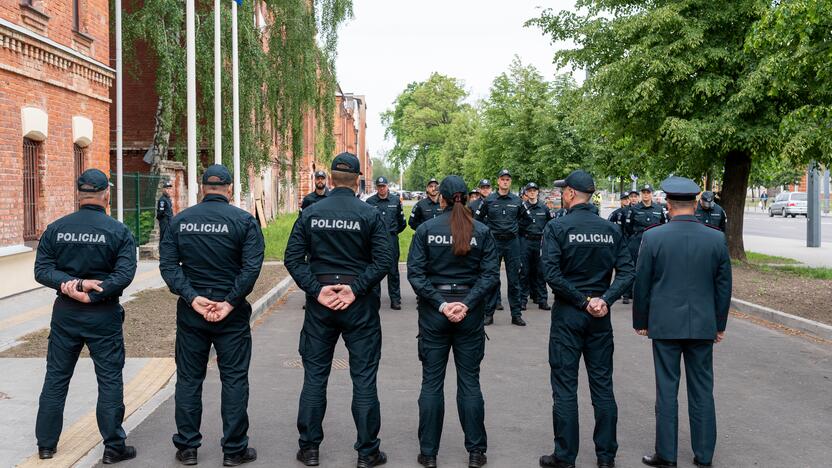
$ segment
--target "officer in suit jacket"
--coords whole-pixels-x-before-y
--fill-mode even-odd
[[[655,454],[642,458],[645,465],[657,467],[675,467],[677,456],[678,409],[677,396],[680,377],[680,360],[684,355],[694,461],[697,466],[711,467],[716,440],[716,422],[713,392],[713,344],[723,340],[730,304],[732,285],[731,263],[724,234],[716,228],[700,223],[695,216],[696,196],[701,189],[691,179],[671,177],[662,182],[662,189],[666,192],[672,220],[667,224],[644,231],[637,264],[634,291],[633,326],[638,334],[652,339],[657,394],[656,401],[656,431]]]

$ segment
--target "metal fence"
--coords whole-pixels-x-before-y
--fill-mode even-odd
[[[123,173],[123,179],[124,189],[123,193],[124,207],[124,223],[133,233],[138,245],[142,245],[148,242],[150,235],[155,227],[155,212],[157,197],[160,192],[161,183],[166,178],[157,174],[137,173]],[[116,217],[117,209],[117,199],[116,195],[118,187],[112,187],[111,205],[111,215]],[[117,184],[116,172],[111,172],[111,178],[112,184]]]

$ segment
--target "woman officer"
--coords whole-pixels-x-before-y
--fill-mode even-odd
[[[450,350],[453,349],[457,375],[457,402],[459,417],[465,436],[465,446],[469,453],[469,467],[481,467],[486,464],[487,439],[484,424],[484,403],[479,381],[480,364],[483,358],[485,342],[483,300],[498,283],[498,263],[495,242],[488,228],[480,222],[473,220],[472,213],[466,206],[468,191],[462,179],[457,176],[448,176],[440,184],[440,204],[443,214],[422,224],[415,233],[408,256],[408,279],[418,297],[418,354],[423,367],[422,385],[419,400],[419,430],[420,454],[417,461],[426,468],[435,467],[444,418],[444,380]]]

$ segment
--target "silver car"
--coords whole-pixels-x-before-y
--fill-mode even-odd
[[[807,194],[804,192],[783,192],[777,196],[769,208],[769,216],[772,217],[776,215],[780,215],[784,217],[790,216],[794,218],[799,215],[807,216]]]

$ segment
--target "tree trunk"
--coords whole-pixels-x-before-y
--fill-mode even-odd
[[[746,259],[743,240],[743,220],[746,194],[751,167],[751,155],[745,151],[732,151],[727,154],[725,164],[721,196],[721,202],[729,221],[727,225],[727,239],[731,259],[742,260]]]
[[[165,114],[165,103],[160,95],[157,105],[155,116],[154,134],[153,141],[151,148],[152,154],[151,173],[157,173],[160,160],[167,159],[167,153],[170,141],[170,132],[166,131],[163,118]]]

